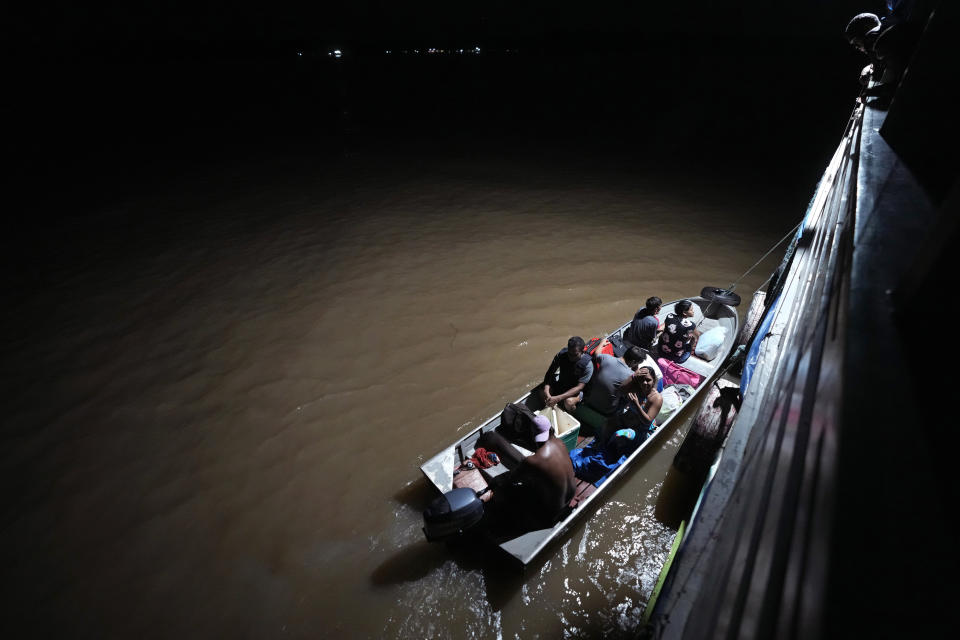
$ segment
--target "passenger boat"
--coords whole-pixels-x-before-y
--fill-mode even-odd
[[[663,394],[669,393],[669,386],[681,387],[672,393],[681,400],[666,417],[662,408],[647,438],[610,473],[595,485],[577,477],[576,493],[553,527],[524,532],[516,537],[495,540],[501,549],[524,565],[528,564],[553,542],[566,533],[579,519],[596,511],[590,507],[610,494],[643,452],[656,444],[685,406],[692,402],[713,383],[738,339],[738,317],[734,306],[739,303],[739,296],[727,290],[705,287],[699,296],[689,298],[694,304],[694,320],[702,334],[717,327],[723,327],[724,338],[714,357],[708,361],[694,354],[680,366],[700,377],[696,385],[683,384],[669,385]],[[428,540],[444,540],[463,532],[480,519],[483,510],[479,498],[491,478],[507,471],[502,463],[483,469],[469,463],[475,454],[477,441],[483,433],[500,427],[502,413],[498,413],[465,436],[449,445],[421,465],[421,470],[429,481],[446,497],[439,520],[424,514],[426,522],[424,530]],[[563,424],[579,426],[579,422],[561,410],[556,410],[553,422],[569,449],[586,446],[592,438],[583,436],[578,428],[566,431]],[[533,411],[542,411],[544,407],[541,397],[531,391],[516,400],[514,404],[527,406]],[[610,334],[609,341],[616,344],[630,325],[629,321]],[[674,310],[677,300],[663,305],[659,316],[661,321]],[[532,455],[531,451],[513,442],[522,455]],[[655,346],[649,355],[656,360],[658,356]],[[665,385],[671,377],[665,372]]]

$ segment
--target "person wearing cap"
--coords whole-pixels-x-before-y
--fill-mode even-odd
[[[584,352],[585,343],[581,337],[573,336],[568,341],[566,348],[562,349],[555,355],[544,376],[541,388],[541,398],[547,407],[559,406],[571,413],[583,397],[583,391],[593,374],[593,365],[591,357]]]
[[[502,436],[494,431],[487,431],[477,440],[477,445],[496,452],[510,471],[491,479],[490,486],[493,494],[485,509],[489,514],[489,520],[495,528],[501,529],[505,526],[525,531],[553,526],[575,494],[576,480],[567,447],[556,435],[550,421],[545,416],[537,415],[533,422],[534,440],[539,446],[532,455],[523,456]]]
[[[548,441],[552,427],[551,421],[545,416],[534,413],[533,420],[526,422],[520,430],[508,433],[500,431],[499,429],[487,431],[481,434],[476,443],[476,447],[496,452],[507,467],[512,469],[520,465],[524,457],[514,445],[518,445],[524,449],[538,450]]]

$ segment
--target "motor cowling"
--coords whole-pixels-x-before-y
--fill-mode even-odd
[[[424,525],[423,530],[428,541],[433,542],[446,540],[460,535],[480,522],[484,513],[483,503],[474,490],[466,487],[460,487],[447,492],[432,501],[428,507],[423,511]]]

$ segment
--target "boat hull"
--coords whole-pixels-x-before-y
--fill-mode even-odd
[[[591,512],[590,504],[603,499],[614,490],[620,479],[629,472],[644,451],[657,442],[679,415],[707,389],[721,372],[723,363],[734,347],[739,334],[737,311],[729,305],[699,297],[690,297],[695,306],[694,319],[699,325],[702,332],[718,326],[725,327],[724,341],[717,356],[708,362],[692,355],[682,366],[701,376],[701,380],[688,398],[635,450],[597,488],[580,480],[577,494],[563,517],[552,527],[527,532],[499,543],[501,549],[524,565],[529,563],[580,519]],[[446,447],[421,465],[421,470],[429,481],[443,494],[454,488],[455,470],[473,455],[477,440],[483,433],[497,428],[500,424],[500,413],[490,418],[469,434]],[[542,402],[538,396],[528,391],[516,400],[514,404],[524,404],[534,410],[542,408]],[[609,335],[620,338],[631,323],[627,322]],[[663,305],[661,317],[671,312],[677,300]]]

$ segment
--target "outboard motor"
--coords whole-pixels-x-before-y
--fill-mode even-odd
[[[429,542],[442,541],[461,535],[465,531],[480,522],[484,513],[484,506],[477,492],[467,487],[453,489],[432,501],[428,507],[423,511],[424,525],[423,530]]]

